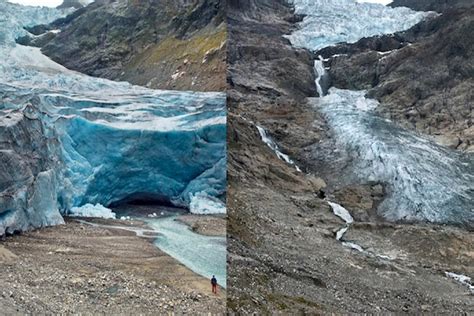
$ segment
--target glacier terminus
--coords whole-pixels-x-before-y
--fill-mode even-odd
[[[226,124],[225,95],[221,93],[208,93],[154,90],[129,84],[91,77],[67,69],[42,54],[39,48],[23,46],[15,43],[15,39],[28,33],[24,27],[51,22],[68,14],[68,10],[21,6],[0,0],[0,8],[4,13],[0,20],[0,53],[3,57],[0,66],[0,235],[50,225],[63,223],[63,216],[85,205],[96,205],[100,208],[131,199],[147,199],[174,206],[189,208],[196,213],[225,212],[226,172]]]

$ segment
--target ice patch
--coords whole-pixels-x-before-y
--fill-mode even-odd
[[[366,253],[367,255],[367,252],[360,246],[352,242],[344,242],[346,241],[342,242],[343,245],[351,249],[358,251],[362,253]]]
[[[336,240],[340,241],[341,239],[342,238],[349,228],[349,226],[346,226],[337,231],[336,236]]]
[[[226,207],[224,203],[218,199],[210,196],[202,191],[191,196],[190,201],[190,212],[194,214],[226,214]]]
[[[336,203],[327,201],[332,209],[334,214],[342,219],[346,223],[345,226],[340,229],[336,232],[336,240],[341,242],[343,246],[360,252],[368,255],[372,256],[373,254],[366,251],[359,245],[352,242],[347,241],[343,241],[344,234],[347,232],[354,220],[350,214],[350,212],[340,205]],[[377,256],[380,257],[382,256]]]
[[[100,204],[98,204],[94,205],[89,203],[79,207],[75,207],[71,208],[69,215],[70,216],[85,217],[89,217],[109,219],[114,219],[116,218],[116,214],[109,209]]]
[[[347,223],[345,224],[349,224],[353,223],[353,219],[349,212],[345,208],[340,205],[336,203],[330,202],[327,203],[332,207],[332,208],[335,215],[339,217]]]
[[[455,280],[461,284],[465,286],[467,286],[471,293],[472,294],[474,294],[474,286],[470,277],[461,274],[457,274],[452,272],[447,272],[446,270],[445,275]]]

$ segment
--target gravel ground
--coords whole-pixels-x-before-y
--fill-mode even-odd
[[[222,289],[217,297],[212,295],[208,280],[194,273],[152,245],[149,241],[135,236],[133,232],[116,229],[106,229],[78,223],[68,219],[66,225],[47,228],[5,238],[0,243],[0,262],[2,266],[0,281],[2,285],[0,292],[0,310],[5,314],[67,314],[80,313],[103,314],[131,314],[152,315],[173,312],[179,314],[199,314],[203,313],[224,314],[226,309],[226,292]]]
[[[227,220],[225,216],[221,215],[211,215],[213,216],[205,215],[198,215],[188,214],[177,217],[179,221],[187,225],[195,232],[199,234],[210,236],[226,236],[226,224]]]

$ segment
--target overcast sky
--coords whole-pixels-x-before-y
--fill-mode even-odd
[[[367,2],[380,3],[385,5],[390,3],[393,1],[391,0],[356,0],[359,2]]]
[[[8,0],[9,2],[22,4],[23,5],[45,6],[51,7],[55,7],[59,5],[64,1],[62,0]]]
[[[59,5],[64,1],[60,0],[9,0],[10,2],[17,3],[25,5],[47,6],[51,7],[55,7]],[[391,0],[356,0],[359,2],[372,2],[386,4],[387,4],[393,1]]]

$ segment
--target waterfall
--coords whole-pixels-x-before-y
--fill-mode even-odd
[[[321,80],[326,73],[324,66],[324,61],[322,56],[320,55],[318,60],[315,60],[314,64],[314,68],[315,72],[317,75],[317,77],[315,81],[317,89],[318,94],[320,97],[324,96],[324,92],[322,87],[321,84]]]

